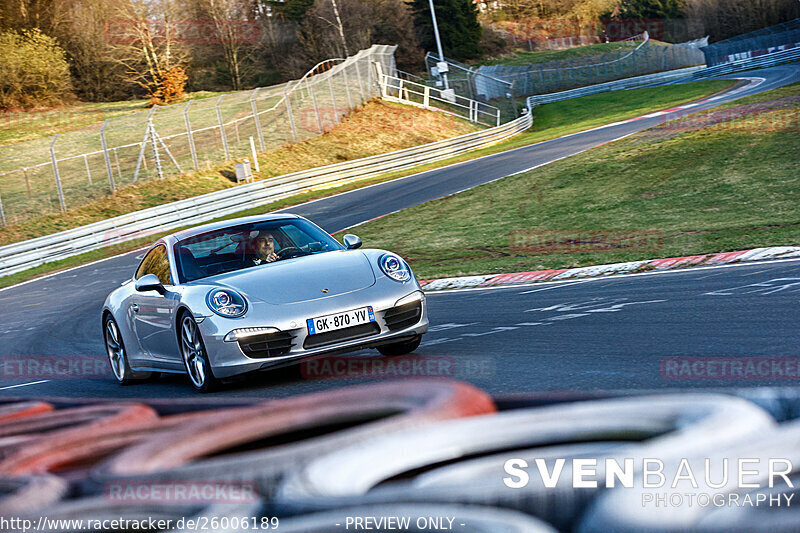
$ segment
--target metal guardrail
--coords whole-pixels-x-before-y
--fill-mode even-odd
[[[536,95],[527,98],[528,107],[574,98],[611,91],[628,89],[646,86],[655,83],[674,80],[690,76],[706,68],[705,66],[696,66],[687,68],[635,77],[564,91],[542,95]]]
[[[779,51],[757,56],[725,63],[696,72],[693,76],[697,78],[704,78],[727,74],[757,68],[763,68],[791,62],[800,61],[800,46],[791,49]]]
[[[529,128],[534,120],[529,109],[524,115],[503,125],[416,147],[297,172],[246,184],[138,211],[81,227],[5,246],[0,247],[0,277],[16,273],[47,263],[174,229],[201,223],[289,197],[305,191],[341,185],[449,158],[511,137]]]

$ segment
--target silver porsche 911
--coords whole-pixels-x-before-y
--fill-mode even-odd
[[[282,214],[251,217],[210,224],[166,236],[154,244],[144,256],[132,278],[108,295],[101,313],[104,337],[111,368],[117,380],[123,384],[150,377],[154,372],[187,373],[194,388],[203,392],[212,390],[225,378],[286,364],[308,356],[376,347],[383,355],[399,355],[415,351],[428,327],[425,297],[409,266],[398,256],[385,250],[359,249],[362,241],[354,235],[344,235],[344,246],[312,222],[296,215]]]

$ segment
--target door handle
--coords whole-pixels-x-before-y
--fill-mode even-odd
[[[133,312],[138,313],[139,311],[139,305],[137,304],[133,304],[132,303],[131,308],[133,311]]]

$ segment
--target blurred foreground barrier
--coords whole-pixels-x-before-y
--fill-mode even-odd
[[[73,430],[59,431],[48,434],[19,449],[0,462],[0,474],[24,474],[43,473],[57,470],[63,472],[72,468],[85,469],[102,460],[110,454],[153,435],[171,430],[176,430],[179,426],[209,418],[212,414],[200,411],[195,413],[189,413],[158,418],[149,416],[125,423],[118,420],[95,427],[86,428],[79,426]],[[213,415],[220,416],[232,411],[218,410]]]
[[[668,484],[659,489],[644,488],[640,479],[634,488],[615,488],[604,493],[595,501],[583,518],[577,531],[581,533],[597,533],[611,531],[618,533],[658,533],[691,531],[697,533],[768,532],[772,533],[795,532],[800,528],[800,513],[797,509],[799,504],[786,496],[797,493],[799,489],[790,487],[781,477],[770,479],[770,460],[788,460],[793,467],[787,476],[795,486],[800,479],[800,422],[795,421],[752,435],[748,439],[684,455],[686,467],[702,481],[705,476],[719,486],[710,491],[708,486],[699,485],[686,478],[678,480],[667,478]],[[673,460],[665,463],[664,472],[678,472],[681,463],[676,455]],[[645,499],[654,492],[667,495],[663,506]],[[754,502],[761,495],[761,506],[738,505],[748,493]],[[742,478],[739,473],[741,459],[748,460],[744,470],[753,472]],[[741,487],[745,483],[767,487],[774,480],[774,488],[749,489]],[[766,506],[770,496],[779,502],[780,506]],[[784,472],[786,464],[779,463],[774,467],[776,472]],[[730,504],[730,496],[735,496],[737,504]],[[726,505],[718,505],[714,501],[723,501]],[[711,475],[705,474],[707,467]],[[703,505],[704,498],[710,500]]]
[[[48,508],[61,499],[67,492],[68,482],[58,477],[50,475],[40,475],[37,476],[0,477],[0,516],[17,516]]]
[[[28,402],[22,402],[0,406],[0,423],[2,423],[46,412],[52,411],[53,406],[47,403],[41,402],[32,401]]]
[[[0,459],[5,459],[45,438],[54,436],[58,439],[61,446],[67,447],[72,440],[90,439],[109,428],[139,427],[143,423],[156,418],[156,412],[144,405],[132,403],[120,403],[115,405],[104,405],[80,407],[69,409],[51,411],[15,420],[0,423]]]
[[[504,452],[506,458],[515,457],[513,450],[521,450],[567,442],[642,441],[626,450],[626,457],[656,457],[663,459],[704,452],[752,436],[775,426],[774,420],[763,410],[744,400],[718,395],[684,395],[680,396],[649,396],[560,405],[545,408],[518,410],[448,422],[405,431],[400,435],[382,435],[362,440],[320,456],[285,478],[276,497],[276,507],[290,513],[338,507],[354,501],[373,504],[397,501],[432,502],[456,502],[511,507],[532,514],[559,527],[566,527],[579,515],[584,505],[600,488],[573,490],[571,474],[562,477],[557,491],[532,482],[523,488],[511,490],[502,483],[502,464],[491,477],[461,478],[455,484],[404,486],[393,490],[388,483],[385,489],[375,488],[399,476],[444,463],[484,454]],[[566,450],[571,454],[586,454],[586,449]],[[595,479],[602,479],[605,473],[598,467]]]
[[[186,424],[167,433],[157,434],[120,452],[91,473],[96,488],[111,481],[130,480],[163,481],[228,481],[255,480],[261,498],[269,498],[282,476],[321,454],[355,444],[369,437],[394,434],[398,431],[449,419],[495,412],[494,404],[486,393],[468,384],[450,381],[428,380],[405,380],[400,382],[378,383],[270,401],[259,406],[207,417],[195,423]],[[252,445],[255,451],[240,451]]]

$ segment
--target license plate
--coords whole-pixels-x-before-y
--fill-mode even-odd
[[[311,335],[332,331],[375,321],[373,309],[370,305],[359,309],[327,315],[307,320],[308,333]]]

